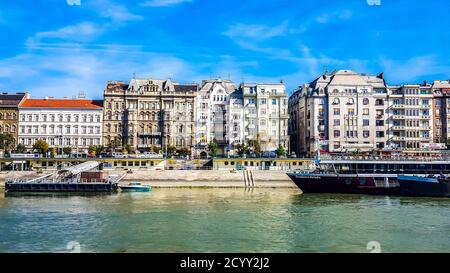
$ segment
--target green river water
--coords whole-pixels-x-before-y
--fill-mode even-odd
[[[0,192],[0,252],[70,252],[74,244],[83,252],[234,252],[295,252],[369,252],[367,244],[374,241],[379,244],[381,252],[450,252],[450,199],[433,199],[344,195],[320,195],[310,194],[300,195],[297,190],[258,189],[254,190],[204,189],[155,189],[150,193],[121,193],[113,195],[88,196],[78,195],[21,195],[5,196],[5,192]]]

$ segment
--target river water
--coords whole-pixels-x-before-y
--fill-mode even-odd
[[[4,192],[0,192],[0,252],[68,252],[72,251],[91,252],[257,252],[369,252],[368,244],[383,252],[450,252],[450,199],[433,199],[344,195],[318,195],[310,194],[300,195],[297,190],[283,190],[261,189],[252,190],[206,189],[156,189],[150,193],[123,193],[112,195],[91,196],[57,195],[15,195],[5,197]]]

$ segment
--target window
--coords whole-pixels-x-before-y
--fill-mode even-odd
[[[272,99],[272,105],[277,105],[277,99]]]
[[[376,120],[376,126],[379,127],[384,126],[384,121],[382,120]]]
[[[364,119],[363,122],[363,126],[370,126],[370,121],[368,119]]]
[[[354,105],[354,100],[355,99],[351,98],[349,99],[347,104],[350,105]]]
[[[370,111],[369,113],[369,109],[363,109],[363,115],[369,115]]]
[[[348,110],[348,114],[349,116],[353,116],[355,113],[355,109],[351,108],[349,109]]]
[[[363,105],[369,105],[369,99],[368,98],[364,98],[363,101]]]
[[[365,138],[369,138],[370,136],[370,131],[363,131],[363,137]]]
[[[340,102],[339,98],[335,98],[333,102],[334,105],[339,105],[340,103]]]
[[[377,131],[376,133],[376,137],[379,138],[383,138],[385,135],[384,131]]]
[[[334,122],[334,126],[340,126],[340,120],[339,119],[335,119]]]
[[[333,111],[335,116],[339,116],[340,114],[340,109],[339,108],[335,108]]]
[[[339,130],[335,130],[334,133],[334,137],[336,138],[340,137],[340,131]]]
[[[267,104],[267,99],[261,99],[260,103],[262,104],[260,105],[264,105]]]

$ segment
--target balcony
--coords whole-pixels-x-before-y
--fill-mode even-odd
[[[399,125],[395,125],[397,126],[394,126],[390,129],[395,130],[405,130],[405,126]]]
[[[405,105],[399,104],[394,104],[392,107],[392,109],[405,109]]]
[[[406,137],[399,136],[395,136],[391,138],[393,139],[391,140],[396,141],[406,141]]]
[[[160,132],[154,132],[152,133],[138,133],[138,136],[141,137],[159,137],[163,134]]]

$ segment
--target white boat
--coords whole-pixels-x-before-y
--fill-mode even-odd
[[[143,185],[142,183],[138,182],[131,182],[126,185],[120,185],[119,188],[123,191],[133,191],[144,192],[148,192],[152,190],[152,187],[149,185]]]

